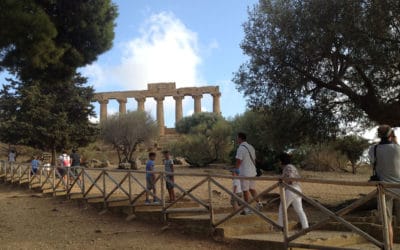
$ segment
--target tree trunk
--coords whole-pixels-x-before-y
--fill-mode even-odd
[[[355,174],[356,174],[356,164],[354,163],[352,163],[352,173]]]

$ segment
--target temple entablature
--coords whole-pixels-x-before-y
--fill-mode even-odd
[[[176,88],[176,84],[173,82],[166,83],[154,83],[148,84],[148,90],[128,91],[119,91],[95,93],[94,97],[92,101],[100,103],[100,122],[107,119],[107,105],[109,100],[117,100],[119,103],[119,113],[126,113],[126,103],[129,98],[134,98],[138,104],[138,110],[144,111],[146,98],[154,98],[157,103],[157,119],[160,135],[164,135],[164,130],[165,126],[164,121],[164,113],[163,102],[166,97],[172,97],[175,101],[175,121],[177,122],[183,118],[183,111],[182,102],[185,96],[191,96],[194,100],[194,112],[197,113],[201,112],[201,100],[204,95],[208,94],[212,96],[213,100],[213,112],[219,114],[221,113],[220,108],[220,98],[221,94],[218,86],[192,87]]]

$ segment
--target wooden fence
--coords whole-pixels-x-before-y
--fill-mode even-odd
[[[215,174],[171,173],[160,171],[154,171],[157,177],[156,181],[161,182],[161,191],[159,196],[146,189],[146,184],[140,176],[145,175],[146,171],[74,168],[68,168],[67,178],[62,178],[57,168],[40,166],[37,174],[33,174],[29,165],[17,164],[9,164],[4,161],[0,161],[0,178],[5,182],[20,184],[26,184],[31,188],[40,188],[44,192],[53,193],[53,195],[62,194],[69,198],[73,195],[79,196],[83,199],[100,199],[104,204],[105,210],[111,202],[125,202],[124,206],[134,207],[143,204],[143,198],[147,191],[161,201],[161,212],[164,221],[168,221],[168,214],[183,212],[186,208],[177,208],[173,206],[186,197],[198,204],[198,208],[191,208],[190,212],[204,212],[209,214],[210,225],[213,229],[229,220],[246,208],[250,210],[262,220],[271,225],[282,232],[285,249],[292,247],[320,249],[345,249],[343,248],[304,244],[293,242],[298,238],[312,231],[320,228],[330,221],[335,221],[361,236],[371,243],[382,249],[390,249],[388,228],[389,224],[386,211],[385,195],[400,199],[399,193],[393,192],[393,188],[400,188],[400,184],[391,184],[379,182],[363,182],[310,179],[286,179],[270,177],[259,177],[249,178]],[[338,185],[352,187],[369,187],[372,191],[336,212],[332,211],[314,199],[288,185],[289,180],[301,183],[309,183],[325,185]],[[298,195],[307,203],[328,217],[310,226],[297,232],[290,233],[288,215],[285,202],[285,190],[289,190]],[[345,215],[376,197],[381,209],[379,210],[382,222],[382,240],[377,239],[345,219]],[[218,180],[231,178],[248,179],[258,181],[268,181],[274,183],[260,191],[256,197],[247,203]],[[283,228],[274,220],[256,209],[252,204],[257,198],[269,193],[278,188],[283,208]],[[228,195],[233,197],[241,204],[240,209],[223,215],[216,218],[213,203],[212,187],[217,187]],[[174,187],[182,194],[174,201],[168,204],[165,199],[166,195],[165,184],[168,175],[187,177],[195,177],[199,179],[189,187],[184,187],[174,182]],[[195,189],[205,185],[208,191],[206,197],[194,194]],[[119,178],[114,177],[117,172]]]

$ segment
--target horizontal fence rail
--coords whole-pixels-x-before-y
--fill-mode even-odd
[[[400,194],[392,189],[400,189],[400,184],[392,184],[380,182],[363,182],[299,178],[259,177],[242,177],[217,174],[175,173],[160,171],[150,172],[156,175],[155,184],[161,182],[159,196],[146,188],[145,177],[147,171],[133,170],[99,169],[90,169],[79,167],[70,167],[63,169],[59,167],[40,166],[34,174],[30,165],[22,164],[11,164],[5,161],[0,161],[0,179],[7,183],[26,184],[30,188],[37,188],[47,193],[69,197],[77,195],[84,199],[100,199],[106,209],[109,204],[115,202],[124,202],[125,206],[135,207],[143,204],[143,200],[146,193],[152,197],[159,200],[164,221],[168,220],[168,214],[177,211],[184,211],[176,208],[175,205],[184,200],[189,199],[200,207],[191,211],[202,211],[208,214],[211,226],[215,228],[228,221],[245,209],[250,210],[263,221],[282,233],[284,248],[296,247],[320,249],[342,249],[340,248],[303,244],[293,242],[298,238],[323,226],[328,222],[335,221],[363,238],[370,243],[382,249],[390,249],[389,234],[389,222],[387,216],[385,199],[386,195],[400,200]],[[334,212],[319,202],[288,184],[293,182],[327,185],[336,185],[352,187],[368,187],[372,190],[364,196],[352,202],[339,210]],[[306,228],[296,232],[290,232],[285,195],[286,190],[298,195],[304,201],[327,217]],[[382,240],[377,239],[345,219],[346,215],[375,198],[378,202],[380,215],[382,223]],[[258,195],[247,202],[220,182],[225,179],[231,180],[234,178],[268,182],[270,184],[259,191]],[[279,225],[274,219],[257,210],[252,204],[258,198],[277,190],[283,206],[283,226]],[[230,212],[216,218],[212,192],[213,188],[217,188],[240,204],[239,209]],[[173,201],[166,202],[166,189],[165,184],[170,181],[169,176],[189,178],[198,178],[188,188],[177,182],[173,183],[174,188],[182,194]],[[201,188],[206,189],[208,194],[202,195],[194,193]]]

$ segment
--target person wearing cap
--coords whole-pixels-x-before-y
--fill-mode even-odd
[[[375,164],[376,173],[380,181],[389,183],[393,183],[400,184],[400,147],[397,143],[397,140],[393,129],[388,125],[382,125],[377,128],[377,133],[380,140],[379,144],[374,145],[370,147],[369,154],[370,162]],[[391,249],[393,249],[393,229],[392,225],[393,203],[393,197],[386,195],[386,203],[387,213],[389,224],[389,236],[391,244]],[[395,192],[400,194],[400,189],[391,189],[391,191]]]
[[[241,198],[243,197],[242,192],[241,186],[240,179],[234,177],[240,176],[239,175],[239,169],[235,168],[233,168],[230,170],[232,173],[233,178],[232,181],[232,192],[237,196]],[[237,199],[234,198],[232,194],[231,200],[231,204],[233,207],[235,211],[239,209],[239,205],[240,205]]]

